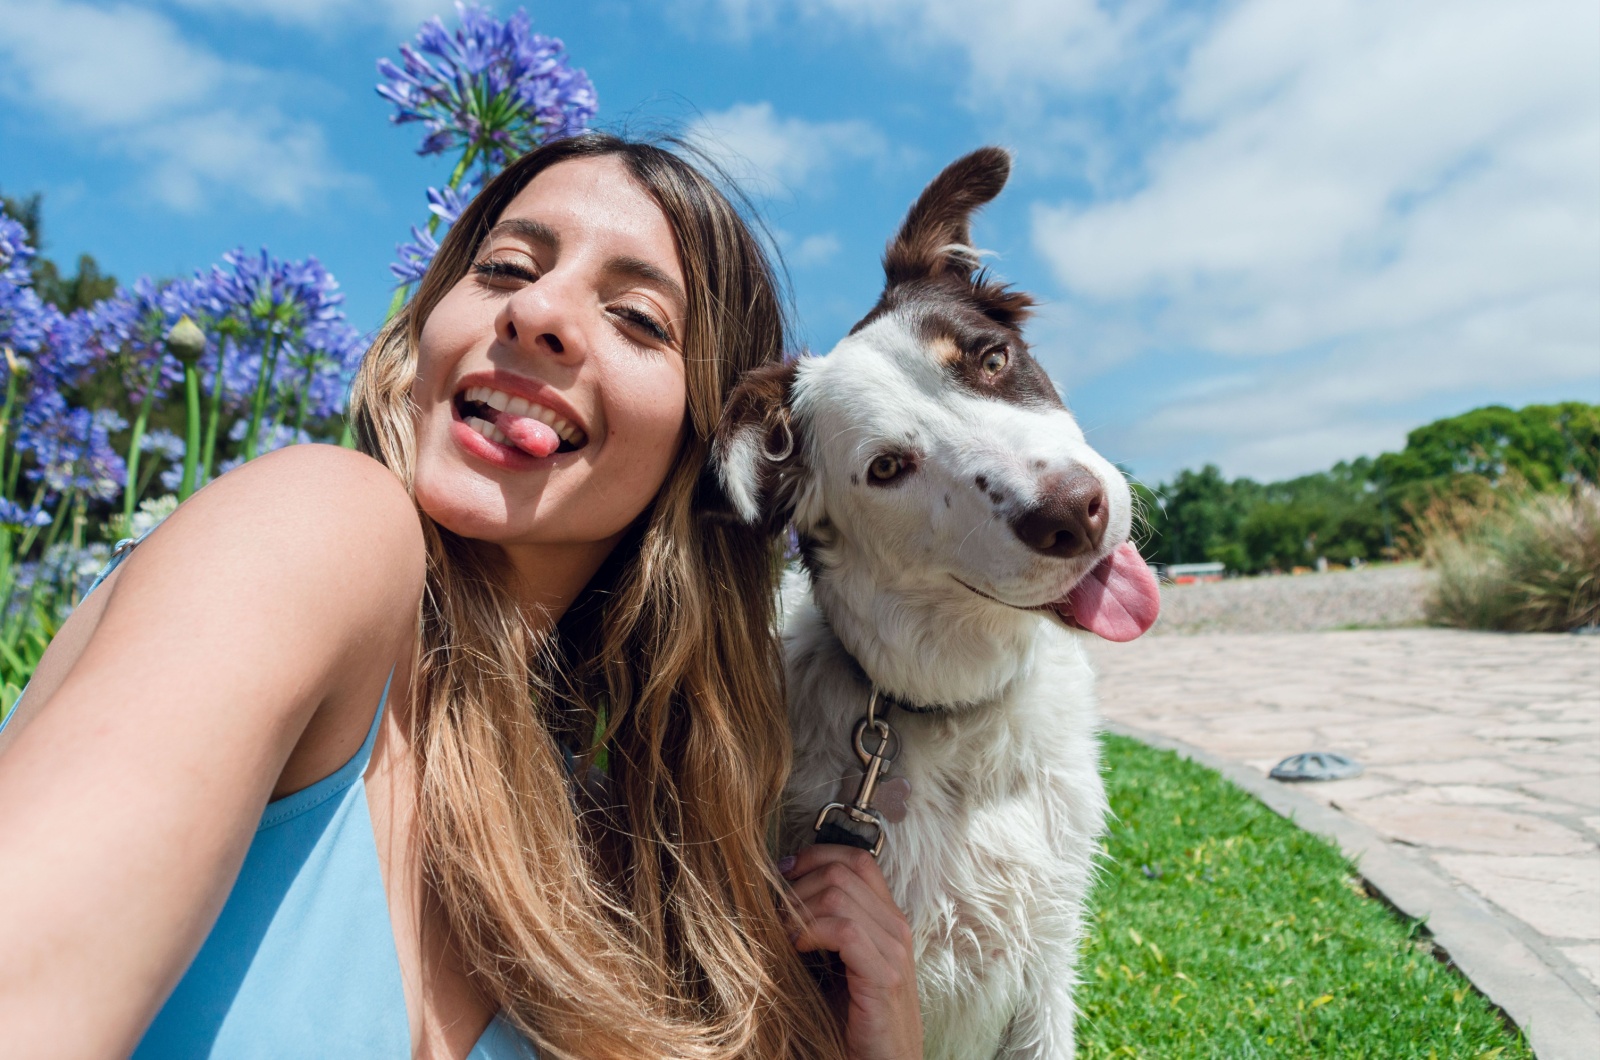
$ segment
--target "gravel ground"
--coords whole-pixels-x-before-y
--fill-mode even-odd
[[[1413,563],[1316,574],[1267,576],[1229,579],[1221,582],[1162,586],[1162,613],[1152,633],[1176,634],[1222,632],[1256,633],[1391,628],[1423,625],[1423,601],[1432,575]]]

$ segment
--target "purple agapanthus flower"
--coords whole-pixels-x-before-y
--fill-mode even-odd
[[[438,242],[431,230],[412,226],[412,241],[396,245],[398,261],[390,265],[390,270],[403,285],[419,281],[438,250]],[[448,187],[442,189],[428,187],[429,210],[445,228],[454,225],[470,201],[472,188],[467,193]]]
[[[186,448],[184,440],[171,431],[163,429],[153,429],[142,437],[140,447],[143,452],[154,454],[164,460],[178,462],[182,460]]]
[[[36,252],[28,242],[26,228],[18,221],[10,217],[0,208],[0,282],[8,282],[23,286],[31,282],[28,266]]]
[[[33,289],[29,264],[36,252],[28,242],[25,227],[0,210],[0,346],[28,358],[38,353],[44,346],[51,331],[59,326],[61,315],[54,307],[42,301]],[[0,373],[9,369],[6,365],[0,365]]]
[[[187,281],[156,282],[143,276],[130,288],[121,288],[83,313],[83,334],[74,345],[88,353],[91,369],[109,368],[119,373],[125,390],[136,403],[143,403],[152,384],[157,395],[182,382],[182,366],[165,352],[165,334],[183,315],[195,313],[193,285]]]
[[[37,507],[30,508],[0,496],[0,525],[9,529],[18,530],[34,527],[41,527],[49,525],[52,519],[48,513]]]
[[[376,90],[396,107],[393,123],[421,122],[427,131],[418,152],[425,155],[460,150],[462,160],[447,189],[428,189],[432,219],[425,230],[412,228],[412,240],[397,246],[398,259],[390,268],[402,286],[419,280],[436,253],[439,227],[452,225],[475,192],[509,162],[539,144],[583,132],[598,111],[594,86],[583,69],[572,67],[560,40],[533,33],[528,15],[522,8],[502,23],[484,8],[458,1],[456,5],[460,25],[452,35],[437,17],[422,24],[413,45],[401,45],[402,67],[382,58],[377,67],[385,80]]]
[[[412,45],[400,45],[402,67],[380,58],[377,69],[385,81],[377,86],[378,94],[395,105],[394,124],[421,122],[427,132],[418,153],[433,154],[459,149],[475,154],[488,154],[484,164],[495,167],[543,142],[581,132],[597,112],[597,93],[584,70],[570,66],[562,41],[532,32],[527,11],[520,9],[502,23],[485,8],[457,1],[456,6],[460,26],[451,34],[436,16],[422,24]]]
[[[397,260],[389,265],[390,271],[402,285],[420,281],[437,252],[438,244],[433,235],[425,229],[412,225],[411,230],[412,237],[410,241],[396,245]]]
[[[34,454],[36,465],[25,474],[29,481],[42,483],[52,496],[78,490],[91,500],[112,501],[120,494],[126,471],[123,457],[111,443],[110,435],[126,428],[128,423],[112,409],[95,410],[69,407],[61,400],[59,415],[44,422],[24,422],[18,430],[17,449]]]
[[[92,321],[83,310],[67,316],[37,298],[26,265],[34,253],[20,224],[0,214],[0,362],[0,377],[15,395],[7,430],[18,457],[29,453],[33,459],[25,478],[43,487],[41,499],[46,502],[68,489],[80,489],[94,499],[109,500],[120,490],[123,460],[110,445],[109,435],[125,425],[114,411],[95,412],[72,406],[63,392],[82,383],[95,362]],[[9,498],[2,498],[14,509],[6,514],[38,522]]]
[[[270,362],[273,374],[268,384],[274,408],[281,411],[287,403],[306,400],[303,416],[315,419],[336,416],[343,411],[345,394],[365,347],[360,333],[347,322],[337,281],[314,257],[296,262],[273,258],[265,248],[255,255],[237,249],[224,255],[224,264],[197,274],[186,291],[188,311],[203,321],[210,341],[200,363],[208,394],[221,353],[224,403],[235,411],[251,403],[261,374]]]

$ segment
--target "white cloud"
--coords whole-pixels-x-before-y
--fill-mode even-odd
[[[1128,60],[1137,53],[1191,33],[1199,17],[1152,0],[870,0],[715,0],[727,30],[737,37],[773,27],[779,12],[790,9],[815,23],[875,30],[902,59],[925,63],[931,51],[954,50],[963,56],[974,96],[987,100],[1004,99],[1011,107],[1042,92],[1102,85],[1114,71],[1121,77],[1135,76]],[[703,0],[685,0],[692,10],[704,7]]]
[[[792,192],[814,186],[842,161],[882,158],[889,152],[887,142],[874,126],[862,120],[814,122],[794,117],[779,117],[770,102],[736,104],[725,111],[705,113],[692,123],[685,138],[719,163],[730,176],[760,194],[772,195],[783,189]]]
[[[241,192],[266,205],[301,210],[317,192],[350,185],[353,179],[329,167],[323,135],[316,125],[288,121],[270,109],[245,116],[227,109],[172,118],[153,128],[128,135],[127,152],[151,165],[148,187],[155,196],[178,210],[194,210],[208,201],[219,188]]]
[[[1147,444],[1210,441],[1242,471],[1303,470],[1358,451],[1375,424],[1398,422],[1396,410],[1423,399],[1568,386],[1590,394],[1600,385],[1600,7],[1553,0],[1516,4],[1461,0],[1409,5],[1251,0],[1234,9],[1198,47],[1180,79],[1174,112],[1183,130],[1146,154],[1147,181],[1133,193],[1090,203],[1038,206],[1034,218],[1034,242],[1067,291],[1074,315],[1095,321],[1087,340],[1139,332],[1142,350],[1195,350],[1285,362],[1251,367],[1253,381],[1232,393],[1168,405],[1137,432]]]
[[[410,28],[437,14],[449,24],[454,18],[454,9],[450,0],[265,0],[172,0],[179,6],[193,10],[268,19],[278,23],[322,28],[352,23],[381,23],[397,28]]]
[[[832,260],[842,248],[840,240],[833,232],[805,236],[788,256],[789,261],[797,267],[812,267],[825,264]]]
[[[1146,399],[1148,411],[1116,431],[1129,452],[1152,464],[1217,459],[1235,473],[1288,474],[1402,442],[1406,428],[1485,400],[1600,394],[1600,8],[1573,0],[1422,0],[1404,5],[1372,0],[1241,0],[1211,8],[1159,0],[680,0],[680,4],[718,3],[735,32],[793,32],[789,18],[814,31],[867,31],[913,74],[959,62],[970,104],[993,133],[1020,146],[1016,184],[1066,180],[1079,194],[1064,202],[1060,182],[1034,210],[1033,245],[1061,285],[1031,331],[1040,354],[1072,386],[1099,375],[1159,394],[1164,379],[1203,376],[1203,387]]]
[[[194,209],[221,192],[238,193],[271,205],[300,208],[317,192],[351,182],[327,157],[320,127],[286,117],[267,101],[273,78],[267,71],[227,62],[183,37],[169,20],[158,13],[125,5],[106,8],[71,0],[0,0],[0,20],[8,29],[0,44],[0,93],[73,129],[73,136],[146,163],[150,194],[179,209]]]

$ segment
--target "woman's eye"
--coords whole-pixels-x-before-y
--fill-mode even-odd
[[[492,283],[513,280],[530,283],[538,280],[538,274],[532,269],[522,263],[504,260],[487,260],[473,264],[472,268],[474,273],[484,280]]]
[[[613,309],[614,313],[658,342],[665,344],[671,341],[669,333],[654,317],[643,311],[630,306],[620,306]]]
[[[982,367],[985,374],[991,377],[1000,373],[1009,364],[1009,352],[1003,347],[997,347],[985,352],[982,361]]]
[[[901,458],[891,454],[884,454],[874,459],[869,466],[869,474],[871,478],[879,482],[888,482],[899,476],[903,472],[905,465]]]

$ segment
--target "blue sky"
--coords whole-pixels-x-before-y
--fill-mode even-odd
[[[1154,0],[769,0],[527,4],[537,30],[562,38],[599,89],[602,127],[690,132],[726,160],[757,199],[789,261],[803,341],[825,351],[876,298],[882,244],[925,181],[959,153],[992,141],[1017,152],[1014,180],[975,231],[997,271],[1046,302],[1029,338],[1100,449],[1151,482],[1208,461],[1230,473],[1275,478],[1400,446],[1409,427],[1491,401],[1600,400],[1600,8],[1588,0],[1422,0],[1404,5],[1313,0],[1167,4]],[[429,14],[454,15],[434,0],[0,0],[0,190],[45,193],[47,253],[64,260],[88,250],[121,279],[189,272],[239,245],[322,259],[342,282],[356,325],[374,327],[387,304],[394,245],[426,217],[423,188],[444,181],[444,164],[415,156],[416,128],[389,126],[373,68]]]

